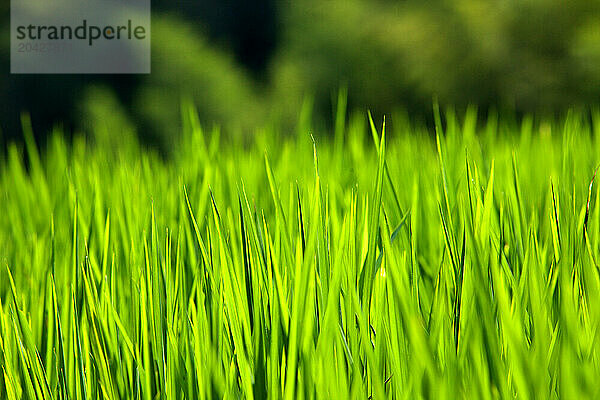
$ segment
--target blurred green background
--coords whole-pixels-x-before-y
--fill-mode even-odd
[[[232,135],[250,135],[255,127],[271,123],[291,131],[301,112],[313,109],[313,118],[326,128],[332,126],[332,111],[339,88],[347,88],[349,109],[392,115],[402,109],[414,118],[428,120],[433,99],[460,108],[476,103],[480,110],[497,109],[523,113],[556,114],[574,106],[588,106],[598,103],[600,88],[600,2],[593,0],[429,0],[425,1],[349,0],[244,1],[240,0],[159,0],[152,2],[152,74],[132,76],[70,75],[9,75],[9,2],[2,2],[4,42],[0,50],[0,62],[5,70],[0,79],[0,123],[2,142],[21,137],[19,116],[24,110],[30,113],[39,142],[58,123],[68,132],[83,131],[99,139],[117,143],[132,134],[168,152],[180,131],[180,104],[191,100],[197,107],[201,121],[207,126],[217,124]]]

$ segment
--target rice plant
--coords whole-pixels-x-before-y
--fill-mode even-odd
[[[7,399],[355,399],[504,399],[599,398],[600,238],[599,182],[593,181],[600,154],[600,113],[571,113],[556,122],[526,117],[520,123],[491,114],[484,119],[472,108],[463,115],[436,112],[434,133],[397,116],[392,129],[361,115],[346,120],[344,104],[339,109],[334,135],[311,137],[309,119],[291,136],[267,127],[247,141],[223,136],[218,129],[203,130],[192,107],[184,107],[181,141],[169,160],[133,142],[115,148],[78,137],[68,142],[58,129],[40,153],[26,117],[23,121],[25,146],[10,145],[0,167],[0,398]]]

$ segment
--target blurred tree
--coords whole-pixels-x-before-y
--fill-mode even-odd
[[[0,142],[20,138],[20,112],[30,111],[37,139],[41,142],[54,123],[59,122],[68,130],[89,128],[88,111],[98,109],[91,102],[97,101],[89,94],[100,93],[86,88],[102,87],[113,92],[114,105],[124,108],[130,119],[144,128],[139,130],[146,141],[163,145],[168,142],[165,126],[171,134],[179,124],[178,104],[182,96],[189,95],[200,103],[198,108],[207,121],[227,120],[241,127],[248,110],[252,110],[257,103],[256,98],[249,99],[244,93],[250,90],[251,78],[245,76],[250,70],[253,77],[265,77],[264,71],[275,45],[277,34],[275,1],[263,0],[250,4],[241,0],[172,1],[156,0],[152,2],[153,15],[152,60],[153,73],[149,76],[111,75],[10,75],[9,41],[0,44],[0,62],[3,72],[0,77]],[[4,22],[9,20],[9,2],[3,2],[1,7]],[[5,23],[0,28],[5,37],[9,36],[9,24]],[[107,97],[100,96],[98,103],[104,103]],[[179,40],[170,43],[164,37]],[[148,98],[141,99],[142,92]],[[235,88],[236,83],[244,87]],[[209,45],[209,40],[217,44]],[[160,120],[161,116],[169,120]],[[172,25],[166,26],[168,20]]]
[[[227,48],[235,55],[237,61],[259,76],[269,62],[270,57],[276,46],[278,29],[277,20],[277,5],[275,0],[263,0],[250,2],[241,0],[182,0],[174,2],[167,0],[154,0],[153,5],[153,11],[174,13],[197,25],[205,27],[210,40],[214,41]]]
[[[317,109],[327,109],[332,94],[341,85],[348,85],[351,106],[368,107],[380,112],[390,112],[393,107],[404,107],[413,112],[429,113],[434,96],[443,103],[461,106],[473,103],[483,106],[503,106],[520,111],[558,111],[575,104],[590,104],[598,101],[600,70],[592,66],[598,51],[600,2],[583,0],[537,0],[498,2],[487,0],[386,1],[344,0],[299,0],[289,3],[283,15],[282,42],[286,44],[279,47],[272,67],[273,99],[289,98],[295,105],[303,93],[314,93]]]

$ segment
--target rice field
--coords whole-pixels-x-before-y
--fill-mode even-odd
[[[169,159],[131,139],[117,146],[80,137],[68,141],[58,128],[41,151],[24,117],[24,146],[12,144],[0,164],[0,399],[384,399],[589,399],[600,398],[600,267],[600,181],[593,180],[600,160],[600,112],[572,112],[555,122],[527,116],[521,120],[478,112],[473,107],[463,114],[436,111],[434,131],[400,117],[392,118],[393,128],[360,113],[347,120],[339,109],[333,134],[312,135],[310,121],[301,122],[295,135],[267,127],[243,140],[201,126],[193,108],[185,107],[182,132]]]

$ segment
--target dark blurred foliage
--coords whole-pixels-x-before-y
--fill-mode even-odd
[[[340,87],[348,87],[349,109],[372,109],[377,115],[403,109],[416,117],[430,114],[434,97],[444,104],[462,107],[476,103],[483,111],[493,106],[518,112],[557,113],[573,106],[597,104],[600,89],[600,2],[587,0],[509,0],[501,2],[490,0],[370,0],[301,0],[244,2],[240,0],[155,0],[153,4],[152,45],[152,74],[146,76],[40,75],[8,75],[9,56],[6,42],[0,49],[0,61],[5,71],[0,78],[0,124],[5,138],[20,136],[18,113],[29,110],[37,133],[42,136],[57,121],[69,129],[82,129],[100,138],[117,141],[127,131],[135,132],[147,141],[169,150],[172,137],[179,131],[181,101],[194,101],[204,124],[216,123],[234,134],[246,133],[266,122],[286,124],[297,119],[306,98],[313,99],[315,115],[325,121],[331,118],[332,100]],[[8,23],[2,29],[8,38]],[[8,7],[3,3],[4,15],[8,15]]]
[[[258,123],[258,100],[250,94],[259,81],[267,77],[266,69],[277,40],[275,1],[246,2],[241,0],[182,0],[176,1],[152,0],[152,74],[146,75],[10,75],[9,41],[0,44],[0,116],[1,142],[21,138],[20,116],[23,111],[30,113],[37,139],[43,142],[48,132],[58,123],[67,133],[76,130],[106,130],[106,124],[113,130],[116,139],[127,129],[135,127],[143,140],[168,150],[171,135],[177,133],[180,118],[179,105],[184,98],[195,102],[204,121],[210,123],[225,122],[239,130]],[[1,7],[4,23],[1,30],[5,37],[9,38],[9,1]]]
[[[276,61],[274,81],[281,93],[308,88],[315,90],[317,99],[327,103],[331,91],[343,83],[349,85],[350,105],[373,108],[382,112],[389,112],[391,107],[401,105],[414,112],[429,112],[434,96],[442,103],[459,106],[474,102],[484,109],[491,106],[505,107],[524,112],[553,112],[580,103],[596,102],[600,93],[600,69],[596,68],[600,50],[600,2],[583,0],[528,0],[498,2],[490,0],[371,2],[359,0],[329,1],[308,0],[294,3],[284,14],[286,30]]]
[[[277,8],[274,0],[249,1],[233,0],[153,0],[152,7],[154,12],[165,12],[174,13],[190,22],[203,27],[210,40],[219,44],[234,54],[237,61],[246,67],[259,78],[264,76],[264,71],[276,44],[278,31],[277,24]]]

